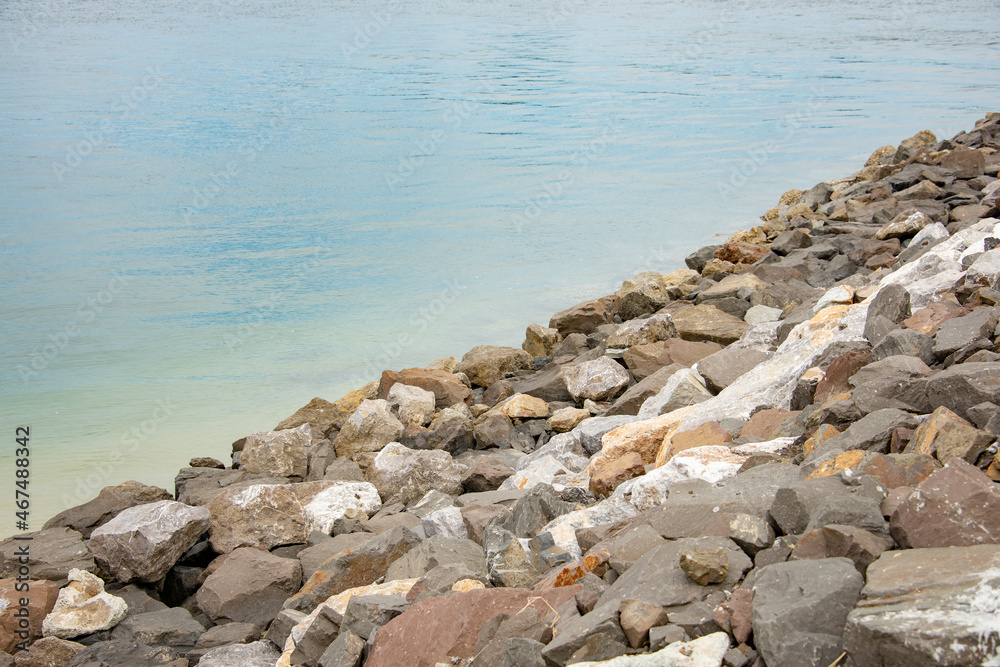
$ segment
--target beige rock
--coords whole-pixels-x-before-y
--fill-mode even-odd
[[[584,420],[592,416],[589,410],[569,407],[555,411],[549,419],[549,424],[552,429],[558,433],[562,433],[570,431],[578,425]]]
[[[625,424],[605,434],[602,438],[602,447],[600,452],[593,457],[586,471],[589,474],[605,461],[612,460],[632,451],[641,454],[644,465],[654,463],[665,437],[673,433],[687,414],[696,406],[692,406],[650,419]]]
[[[605,462],[591,472],[590,483],[590,488],[598,498],[610,496],[617,486],[626,481],[645,474],[645,471],[641,456],[635,452],[630,452],[614,460]]]
[[[716,274],[729,274],[736,273],[739,269],[736,263],[721,259],[715,258],[706,263],[700,274],[704,277],[710,277]]]
[[[557,329],[545,327],[533,323],[527,327],[525,340],[522,344],[522,349],[533,357],[542,356],[551,356],[552,350],[564,339]]]
[[[799,189],[791,189],[780,195],[779,204],[789,206],[793,205],[800,201],[805,192]]]
[[[904,452],[923,454],[934,456],[943,463],[953,458],[960,458],[970,463],[975,463],[980,455],[996,439],[990,433],[977,429],[946,407],[942,406],[936,408],[929,418],[916,429]]]
[[[456,373],[465,373],[473,384],[486,388],[503,378],[507,372],[530,369],[532,365],[532,356],[523,350],[514,348],[489,345],[481,345],[475,347],[463,356],[462,360],[456,368]]]
[[[69,584],[61,590],[53,610],[43,620],[43,634],[48,637],[57,637],[61,639],[68,639],[112,628],[124,619],[129,608],[123,599],[105,592],[103,581],[91,573],[82,570],[74,569],[69,572]]]
[[[374,457],[374,453],[379,451],[390,442],[398,441],[406,427],[391,413],[388,402],[382,399],[372,400],[365,399],[344,425],[333,443],[339,457],[347,457],[359,464],[364,471]]]
[[[240,468],[251,474],[271,474],[284,477],[294,477],[305,478],[308,471],[308,450],[312,442],[309,425],[304,424],[296,428],[278,431],[253,433],[247,437],[240,459]]]
[[[414,424],[425,427],[434,417],[436,398],[433,392],[422,388],[397,382],[390,388],[386,399],[391,410],[403,424]]]
[[[543,400],[536,397],[524,394],[517,394],[508,399],[500,408],[501,413],[511,419],[523,419],[546,418],[549,414],[549,405]]]
[[[629,383],[629,374],[621,365],[607,357],[601,357],[595,360],[582,363],[567,368],[564,372],[564,377],[567,389],[576,400],[589,399],[597,401],[604,401],[612,399],[623,391]]]
[[[720,310],[712,306],[703,304],[684,309],[676,313],[673,317],[674,323],[681,338],[691,341],[709,341],[727,345],[739,339],[748,326],[743,320]]]
[[[729,558],[727,550],[723,548],[686,549],[680,553],[680,567],[692,580],[702,586],[719,583],[725,580],[729,571]]]
[[[434,393],[437,408],[442,408],[465,402],[471,398],[471,389],[464,384],[461,379],[449,370],[431,368],[427,369],[419,368],[409,368],[398,372],[392,371],[384,371],[378,387],[378,398],[387,398],[392,386],[398,382],[408,385],[422,388]]]
[[[607,348],[628,348],[634,346],[657,342],[677,337],[678,333],[670,315],[665,313],[657,313],[647,318],[630,320],[624,323],[607,339]]]

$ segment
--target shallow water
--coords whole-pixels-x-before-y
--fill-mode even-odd
[[[2,471],[2,535],[13,531],[14,426],[31,425],[32,525],[127,478],[172,488],[173,475],[194,455],[228,458],[230,441],[270,427],[315,396],[335,399],[388,369],[418,365],[486,343],[519,345],[526,326],[578,301],[607,293],[639,269],[675,270],[696,247],[752,223],[785,190],[852,173],[877,146],[897,142],[925,127],[949,137],[1000,105],[997,49],[988,2],[665,2],[598,0],[487,2],[350,2],[223,0],[192,6],[171,0],[140,3],[7,0],[0,8],[0,248]]]

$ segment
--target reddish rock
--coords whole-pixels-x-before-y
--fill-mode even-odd
[[[936,471],[918,485],[915,491],[895,508],[890,519],[890,531],[895,541],[905,548],[926,548],[1000,543],[1000,489],[979,469],[959,459],[951,459],[945,467]]]
[[[606,549],[597,548],[589,552],[584,558],[555,568],[533,584],[532,588],[536,590],[543,590],[571,586],[584,576],[591,573],[601,577],[608,571],[611,555]]]
[[[629,599],[622,602],[620,606],[620,623],[629,643],[632,648],[639,648],[649,642],[649,632],[651,628],[666,625],[668,621],[668,615],[666,609],[658,605],[643,600]]]
[[[958,458],[974,464],[978,458],[995,439],[992,434],[978,429],[944,406],[937,407],[929,418],[916,429],[904,452],[933,456],[942,461]]]
[[[737,264],[752,264],[760,259],[769,252],[769,246],[755,244],[736,242],[729,242],[715,252],[715,258]]]
[[[870,564],[877,560],[880,555],[891,546],[886,540],[856,526],[831,524],[806,534],[794,545],[789,560],[806,560],[843,557],[851,559],[860,573],[864,574]]]
[[[973,308],[960,306],[955,300],[943,300],[931,304],[914,312],[911,316],[903,321],[903,328],[912,329],[933,337],[941,324],[948,320],[966,315],[972,312]]]
[[[732,436],[715,421],[709,421],[692,430],[679,432],[669,437],[669,446],[666,459],[668,460],[678,453],[692,448],[706,446],[718,446],[727,444],[732,441]]]
[[[766,440],[771,439],[775,431],[789,418],[793,418],[800,413],[797,411],[791,411],[775,408],[757,411],[744,426],[740,431],[739,437],[758,437]]]
[[[824,403],[834,395],[845,392],[850,391],[851,387],[848,381],[856,372],[869,363],[871,354],[871,350],[852,350],[832,360],[823,377],[817,385],[813,399],[813,403]]]
[[[940,464],[930,456],[919,454],[891,454],[887,456],[880,453],[860,450],[848,450],[831,459],[824,462],[806,478],[813,479],[834,475],[844,470],[850,469],[862,474],[875,476],[889,489],[900,487],[914,487],[940,468]]]
[[[557,329],[563,337],[573,333],[589,334],[594,332],[598,326],[612,322],[621,305],[621,298],[616,295],[610,295],[602,298],[581,303],[553,315],[549,323],[549,328]]]
[[[455,374],[442,370],[433,370],[418,368],[410,368],[397,372],[388,370],[383,372],[378,391],[379,398],[386,399],[392,386],[397,383],[418,387],[434,393],[436,407],[440,408],[468,401],[471,397],[471,390]]]
[[[714,619],[717,625],[729,633],[741,644],[746,643],[752,633],[753,593],[752,589],[738,588],[732,592],[731,596],[717,607],[714,614]]]
[[[397,667],[401,665],[416,667],[432,667],[439,663],[452,664],[453,657],[462,660],[473,657],[480,632],[489,621],[500,614],[514,615],[531,606],[542,618],[572,599],[583,590],[582,585],[541,591],[507,588],[482,589],[430,598],[418,602],[380,629],[365,665],[369,667]]]
[[[841,432],[830,424],[820,424],[815,431],[806,441],[803,445],[803,454],[807,456],[819,445],[833,437]]]
[[[28,591],[17,591],[18,582],[16,578],[0,579],[0,599],[7,601],[7,605],[0,609],[0,650],[14,654],[17,645],[26,639],[30,643],[42,637],[42,620],[53,608],[58,598],[59,586],[57,582],[46,580],[30,580],[26,582],[20,582],[21,586],[28,585]],[[21,598],[27,598],[28,620],[27,637],[18,635],[18,631],[25,631],[20,626],[20,619],[16,615],[22,608],[20,604]]]
[[[468,492],[479,492],[494,491],[509,477],[514,474],[514,470],[502,462],[489,456],[479,456],[469,468],[462,481],[464,489]]]
[[[598,497],[608,497],[621,484],[626,481],[645,474],[645,468],[640,454],[632,451],[618,458],[595,466],[591,473],[590,488]]]

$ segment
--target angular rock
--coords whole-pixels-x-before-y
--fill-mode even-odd
[[[633,518],[637,513],[631,505],[619,497],[613,496],[591,506],[566,513],[553,519],[537,531],[539,535],[546,533],[550,534],[555,545],[571,556],[565,560],[582,557],[582,552],[576,539],[576,533],[582,529],[592,527],[614,523]]]
[[[195,620],[187,609],[180,607],[175,607],[162,610],[133,615],[126,618],[113,629],[111,637],[115,639],[143,644],[179,648],[193,648],[200,636],[205,632],[205,628]]]
[[[951,459],[945,467],[936,471],[919,484],[916,489],[893,510],[890,520],[890,531],[895,541],[905,548],[928,548],[982,544],[997,544],[1000,540],[1000,489],[977,468],[959,459]]]
[[[456,368],[456,373],[465,373],[474,384],[486,388],[505,377],[505,373],[523,370],[528,370],[533,368],[532,356],[523,350],[514,348],[489,345],[481,345],[475,347],[464,355],[462,360]]]
[[[881,512],[881,503],[886,493],[874,479],[868,478],[871,483],[848,486],[838,477],[826,477],[803,481],[793,485],[779,489],[775,495],[771,511],[772,518],[786,535],[799,535],[830,524],[844,524],[859,527],[880,535],[887,535],[888,528]]]
[[[767,440],[778,437],[776,434],[779,428],[787,421],[796,417],[799,413],[778,408],[772,408],[756,411],[738,433],[740,438],[752,437]]]
[[[618,313],[622,320],[630,320],[648,313],[654,313],[670,302],[671,296],[666,284],[662,275],[653,271],[645,271],[623,282],[616,295],[622,298]]]
[[[387,570],[385,577],[386,581],[393,581],[420,578],[436,567],[444,565],[462,565],[467,569],[485,578],[487,571],[486,558],[482,547],[471,540],[449,538],[443,535],[432,535],[393,562]]]
[[[1000,398],[1000,362],[960,363],[929,377],[926,385],[928,401],[934,406],[945,406],[963,418],[967,416],[968,409],[983,402],[997,403]]]
[[[637,381],[641,381],[661,369],[676,364],[682,366],[689,367],[701,359],[722,349],[719,343],[686,341],[679,338],[672,338],[667,340],[633,347],[625,352],[623,359]]]
[[[721,260],[731,262],[735,264],[753,264],[767,254],[769,250],[768,246],[748,243],[736,242],[728,242],[715,252],[715,257]]]
[[[850,560],[845,558],[832,558],[823,560],[779,563],[764,567],[758,572],[754,587],[753,614],[753,629],[757,650],[767,663],[776,665],[793,664],[825,667],[837,660],[843,651],[843,634],[848,615],[859,599],[864,580]]]
[[[502,483],[515,472],[513,468],[490,456],[479,456],[468,468],[462,481],[465,492],[476,493],[496,490]]]
[[[770,353],[756,348],[748,348],[738,349],[734,347],[728,347],[720,351],[708,356],[697,362],[697,371],[704,379],[706,384],[713,392],[718,393],[735,382],[744,374],[770,357]]]
[[[942,359],[953,353],[978,341],[986,340],[993,336],[1000,313],[1000,308],[979,308],[966,315],[947,320],[940,325],[935,333],[933,352],[937,358]]]
[[[550,318],[549,327],[557,329],[564,337],[574,333],[578,333],[586,335],[594,332],[598,326],[611,323],[614,316],[621,307],[621,298],[616,295],[610,295],[602,298],[581,303],[566,310],[557,313]]]
[[[361,400],[355,401],[342,399],[333,403],[319,397],[315,397],[307,404],[277,425],[273,430],[274,432],[297,428],[308,423],[312,432],[322,436],[332,429],[340,429]]]
[[[865,337],[873,345],[877,344],[884,335],[902,323],[910,314],[910,294],[902,285],[894,284],[883,286],[870,302],[864,332]]]
[[[69,584],[59,591],[57,600],[52,610],[43,620],[42,628],[44,636],[69,639],[113,628],[126,617],[128,607],[124,600],[105,592],[103,582],[94,575],[83,570],[73,569],[68,573]]]
[[[969,463],[975,463],[983,452],[996,439],[992,434],[979,430],[947,408],[939,407],[916,430],[904,452],[929,455],[943,462],[956,458],[962,459]]]
[[[342,631],[328,647],[319,660],[319,667],[359,667],[366,641],[349,631]]]
[[[544,400],[536,397],[524,394],[516,394],[505,401],[500,409],[502,414],[511,419],[543,419],[549,416],[549,406]]]
[[[158,582],[186,551],[195,544],[209,528],[211,514],[207,508],[189,506],[169,499],[126,509],[113,519],[94,530],[89,543],[98,563],[118,580],[127,583],[135,580],[149,583]]]
[[[616,329],[614,333],[607,339],[607,347],[617,349],[658,342],[677,337],[678,333],[671,316],[666,313],[658,313],[646,318],[629,320]]]
[[[933,364],[936,360],[933,352],[934,340],[925,334],[911,329],[904,328],[891,331],[885,335],[877,345],[872,349],[870,359],[873,363],[889,357],[899,355],[916,357],[926,364]]]
[[[207,578],[196,594],[198,608],[214,621],[225,620],[243,623],[250,623],[262,629],[277,615],[286,599],[298,591],[302,578],[302,567],[297,559],[280,558],[262,550],[250,548],[239,548],[224,557],[223,562]]]
[[[713,548],[688,549],[680,552],[680,568],[696,583],[702,586],[721,583],[728,577],[729,559],[728,551],[720,546]]]
[[[668,618],[666,610],[662,607],[640,600],[627,600],[622,603],[620,610],[620,623],[631,648],[640,648],[648,642],[650,628],[667,624]]]
[[[24,641],[33,642],[42,637],[42,621],[53,608],[59,594],[59,585],[54,581],[29,579],[20,581],[15,577],[0,580],[0,600],[4,601],[0,610],[0,651],[14,654],[16,645]],[[16,615],[24,608],[20,603],[23,597],[27,600],[28,628],[24,627],[21,622],[25,619]],[[19,590],[24,588],[26,584],[28,590]]]
[[[277,663],[280,654],[269,641],[257,641],[246,644],[238,644],[214,648],[204,653],[197,664],[201,667],[231,667],[235,665],[242,667],[271,667]]]
[[[371,484],[366,482],[336,482],[327,488],[314,495],[303,508],[303,513],[310,530],[317,530],[327,534],[331,534],[337,521],[343,519],[367,519],[381,509],[382,505],[377,489]]]
[[[285,477],[305,478],[308,471],[308,452],[312,442],[309,425],[304,424],[299,427],[282,431],[260,432],[247,436],[240,458],[240,468],[252,474],[272,474]]]
[[[838,453],[849,450],[887,452],[892,433],[898,428],[915,428],[918,422],[910,413],[894,408],[886,408],[872,412],[849,426],[846,430],[824,442],[807,458],[807,462],[822,460],[824,453]]]
[[[15,658],[8,663],[4,662],[4,656],[0,654],[0,665],[23,667],[59,667],[68,663],[85,647],[81,644],[53,637],[47,637],[37,641],[25,651],[20,651]]]
[[[172,495],[164,489],[139,483],[134,481],[127,481],[118,485],[106,487],[93,500],[78,506],[60,512],[43,524],[43,530],[51,528],[68,527],[82,534],[84,539],[88,539],[93,529],[105,523],[125,509],[143,504],[172,499]]]
[[[662,415],[666,415],[678,409],[690,406],[709,400],[713,395],[708,389],[702,377],[694,369],[681,369],[673,374],[658,393],[646,400],[640,408],[637,416],[642,420],[653,418]]]
[[[623,482],[645,474],[645,469],[640,455],[632,452],[612,461],[605,463],[591,471],[590,488],[598,498],[610,496],[614,489]]]
[[[420,498],[433,489],[451,495],[459,495],[462,491],[462,481],[467,471],[467,467],[453,461],[451,456],[445,451],[423,451],[411,450],[397,443],[391,443],[382,449],[372,462],[367,474],[368,479],[378,490],[384,500],[397,495],[401,502],[407,503]]]
[[[871,352],[866,349],[856,349],[845,353],[835,358],[826,370],[823,378],[819,380],[814,393],[813,402],[818,403],[825,403],[834,396],[850,390],[851,386],[850,381],[851,377],[870,362]]]
[[[743,320],[723,312],[710,305],[698,305],[681,310],[673,315],[674,324],[681,338],[690,341],[709,341],[727,345],[739,339],[748,326]]]
[[[599,401],[610,400],[623,391],[629,382],[629,373],[620,365],[606,356],[598,359],[582,363],[566,369],[564,375],[567,390],[575,400],[588,399]]]
[[[391,388],[397,382],[411,386],[415,386],[433,392],[435,396],[436,407],[442,408],[470,401],[472,390],[464,384],[456,375],[446,370],[434,369],[408,368],[398,372],[390,371],[384,371],[378,389],[379,398],[386,399]]]
[[[510,419],[506,415],[496,412],[491,414],[487,414],[480,418],[474,427],[474,436],[478,449],[484,449],[495,447],[501,448],[509,444],[513,431],[513,426]]]
[[[166,667],[185,667],[187,660],[182,658],[170,647],[152,647],[139,643],[113,640],[98,642],[82,650],[66,664],[66,667],[136,667],[140,665],[147,667],[161,666]],[[258,664],[247,663],[237,663],[244,667],[262,667]],[[213,667],[212,663],[202,662],[198,664]],[[215,667],[219,667],[219,663],[213,663]]]
[[[57,527],[19,534],[18,539],[11,537],[0,542],[0,577],[6,578],[19,576],[20,567],[26,565],[32,578],[60,581],[65,581],[71,569],[79,569],[95,573],[96,566],[90,549],[77,531],[64,527]],[[30,539],[30,545],[27,563],[21,562],[23,544]]]
[[[924,379],[932,373],[925,363],[916,357],[896,355],[871,363],[857,372],[849,381],[855,388],[851,395],[857,408],[864,414],[873,413],[888,409],[904,410],[908,412],[925,413],[933,409],[928,394],[928,382]],[[891,413],[882,413],[885,417]]]
[[[385,445],[398,440],[404,430],[404,425],[391,413],[387,400],[364,400],[343,426],[333,443],[338,457],[347,457],[357,462],[364,471],[375,456]]]
[[[433,392],[422,388],[397,382],[389,390],[386,398],[390,409],[404,425],[409,424],[416,424],[422,426],[430,423],[434,416],[436,401],[436,397]]]
[[[831,524],[805,534],[793,547],[789,560],[811,560],[842,557],[850,558],[860,574],[864,575],[869,565],[891,546],[884,537],[879,537],[865,530],[852,526]]]
[[[934,222],[926,213],[915,208],[910,208],[898,214],[876,232],[876,238],[882,240],[890,238],[898,238],[902,239],[914,236],[923,229]]]
[[[553,349],[564,339],[557,329],[544,327],[537,324],[529,324],[526,330],[526,336],[525,340],[522,344],[522,349],[533,357],[546,356],[552,356]]]
[[[592,416],[589,410],[571,407],[565,407],[553,413],[548,422],[550,427],[557,433],[564,433],[572,430],[582,422]]]

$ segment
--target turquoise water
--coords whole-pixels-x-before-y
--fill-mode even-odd
[[[525,326],[578,301],[607,293],[636,270],[681,268],[685,254],[723,234],[748,226],[786,190],[854,172],[873,149],[927,128],[949,137],[1000,105],[1000,71],[991,2],[659,2],[612,0],[481,2],[349,2],[230,0],[206,3],[6,0],[0,7],[0,355],[0,435],[2,535],[13,531],[14,427],[31,425],[32,525],[120,480],[135,479],[172,489],[173,475],[194,455],[228,458],[230,441],[273,425],[316,395],[333,400],[389,369],[420,365],[483,343],[520,345]]]

